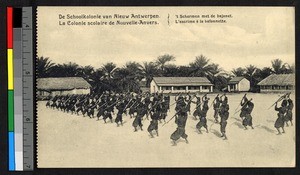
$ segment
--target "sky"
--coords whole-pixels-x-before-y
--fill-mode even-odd
[[[242,67],[252,64],[260,68],[267,66],[271,67],[271,60],[279,58],[285,63],[293,64],[295,61],[295,25],[294,8],[290,7],[38,7],[37,18],[37,50],[38,56],[48,57],[55,63],[60,63],[75,62],[82,66],[91,65],[96,68],[100,68],[104,64],[108,62],[113,62],[122,67],[127,61],[135,61],[141,63],[147,61],[154,61],[159,55],[170,54],[175,56],[176,60],[170,63],[177,65],[187,65],[195,60],[196,56],[203,55],[210,59],[211,63],[217,63],[222,68],[227,71],[231,71],[233,68]],[[101,15],[114,14],[153,14],[161,16],[157,20],[159,24],[154,26],[145,25],[121,26],[59,26],[59,14],[65,15],[70,14],[97,14]],[[176,15],[206,15],[231,14],[232,18],[226,19],[228,23],[200,24],[175,24]],[[168,24],[168,14],[170,18],[169,26]],[[131,21],[130,18],[125,21]]]

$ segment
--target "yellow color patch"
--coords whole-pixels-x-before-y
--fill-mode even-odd
[[[7,55],[8,71],[8,90],[12,90],[14,89],[14,85],[13,76],[14,78],[13,71],[14,73],[13,66],[13,49],[8,49],[7,51]]]

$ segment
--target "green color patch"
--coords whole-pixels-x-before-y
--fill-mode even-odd
[[[9,132],[13,132],[14,130],[14,92],[13,90],[9,90],[8,93],[8,130]]]

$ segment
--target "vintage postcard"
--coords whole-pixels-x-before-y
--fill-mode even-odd
[[[295,27],[295,9],[291,7],[45,7],[37,7],[37,58],[36,62],[37,90],[37,159],[38,168],[66,168],[147,167],[295,167]]]

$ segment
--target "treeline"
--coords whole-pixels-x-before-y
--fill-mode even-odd
[[[271,67],[265,67],[260,69],[253,65],[249,65],[245,67],[238,67],[229,72],[224,71],[218,64],[212,63],[209,59],[202,55],[196,57],[194,61],[185,66],[177,66],[171,63],[176,60],[173,55],[166,54],[161,56],[151,62],[144,62],[141,64],[137,62],[128,62],[122,67],[118,67],[112,62],[105,63],[100,68],[96,69],[92,66],[81,66],[75,63],[71,62],[64,64],[57,64],[52,62],[49,58],[41,57],[37,59],[36,69],[38,78],[51,77],[82,77],[92,85],[92,92],[102,92],[107,90],[111,90],[116,92],[129,91],[139,92],[140,88],[139,83],[143,78],[146,82],[146,86],[149,87],[154,76],[177,77],[193,77],[206,76],[214,85],[215,91],[226,91],[228,81],[235,76],[242,76],[248,79],[251,85],[251,91],[255,92],[258,90],[257,83],[271,74],[283,74],[294,73],[295,66],[284,63],[279,59],[271,60]]]

